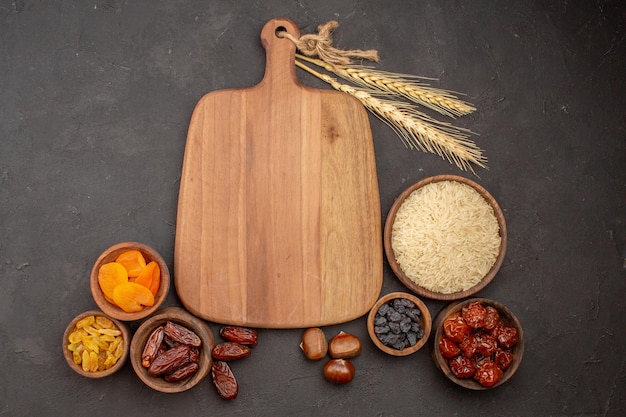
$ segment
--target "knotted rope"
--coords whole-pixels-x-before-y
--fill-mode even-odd
[[[278,36],[291,40],[302,54],[311,57],[317,57],[331,65],[347,65],[352,62],[351,58],[360,59],[365,59],[371,61],[378,62],[379,59],[377,50],[341,50],[332,46],[331,33],[340,25],[335,21],[330,21],[322,25],[318,26],[318,34],[309,34],[303,35],[297,38],[285,31],[278,32]]]

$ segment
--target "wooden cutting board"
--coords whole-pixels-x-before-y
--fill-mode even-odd
[[[276,35],[277,30],[285,30],[299,38],[299,28],[289,19],[273,19],[264,26],[260,37],[266,52],[266,68],[263,80],[252,88],[214,91],[204,96],[197,105],[191,118],[184,157],[178,205],[174,267],[176,290],[184,306],[195,315],[217,323],[272,328],[301,328],[342,323],[363,316],[377,300],[382,284],[382,244],[380,205],[373,144],[366,110],[357,99],[341,92],[308,88],[298,81],[295,68],[295,46],[291,41]]]

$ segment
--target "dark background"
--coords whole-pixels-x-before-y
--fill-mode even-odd
[[[626,6],[620,1],[298,1],[52,1],[0,0],[0,416],[85,415],[384,416],[622,416],[626,414],[625,328],[626,194]],[[220,399],[208,380],[182,394],[161,394],[142,384],[128,362],[120,372],[104,380],[87,380],[70,371],[61,353],[62,332],[74,316],[95,306],[89,288],[89,271],[100,252],[115,243],[132,240],[156,247],[172,269],[177,197],[187,128],[194,105],[207,92],[225,88],[254,86],[264,75],[264,52],[258,37],[265,22],[274,17],[291,17],[306,34],[333,18],[341,24],[333,37],[338,48],[378,49],[381,69],[438,78],[433,85],[465,93],[478,111],[453,123],[479,133],[475,140],[489,158],[489,169],[466,174],[435,155],[407,150],[393,132],[375,117],[370,118],[376,149],[383,221],[395,197],[411,184],[427,176],[450,173],[472,177],[493,194],[505,212],[510,244],[504,265],[494,281],[478,295],[501,301],[517,314],[525,329],[526,350],[520,370],[506,385],[487,392],[471,392],[448,382],[432,363],[429,346],[406,358],[388,357],[368,340],[364,318],[324,329],[329,337],[342,329],[359,335],[365,346],[356,361],[357,375],[351,385],[335,386],[322,379],[322,364],[305,361],[298,348],[301,330],[262,330],[252,357],[232,365],[241,385],[239,397],[230,403]],[[405,289],[385,262],[383,293]],[[329,87],[299,71],[302,83],[319,88]],[[446,303],[426,300],[434,316]],[[171,291],[164,306],[180,305],[175,292]]]

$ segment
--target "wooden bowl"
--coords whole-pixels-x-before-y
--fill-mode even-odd
[[[368,332],[373,343],[382,351],[393,356],[405,356],[416,352],[425,345],[430,335],[432,322],[430,313],[426,305],[417,297],[411,294],[402,292],[394,292],[385,295],[376,302],[370,311],[368,316],[367,325]],[[374,321],[376,314],[382,305],[399,298],[407,299],[414,303],[421,313],[420,318],[420,325],[424,332],[424,336],[414,345],[400,350],[383,344],[376,334]]]
[[[90,310],[76,316],[69,324],[64,332],[62,346],[64,356],[70,368],[80,375],[89,378],[102,378],[111,375],[119,370],[123,366],[127,359],[129,354],[129,349],[131,337],[128,327],[124,324],[100,311],[94,310]],[[123,343],[124,348],[122,356],[118,360],[112,367],[106,370],[94,372],[84,371],[81,365],[77,365],[73,360],[72,352],[68,349],[69,341],[68,337],[74,330],[77,323],[84,318],[91,315],[96,316],[101,316],[107,318],[113,322],[122,333]]]
[[[158,309],[165,299],[168,293],[170,284],[170,274],[166,263],[157,251],[150,247],[144,244],[135,242],[123,242],[112,246],[104,251],[97,259],[91,271],[90,280],[91,292],[96,303],[100,308],[104,312],[110,316],[123,321],[131,321],[140,320],[152,314]],[[154,261],[159,265],[161,276],[160,285],[158,290],[154,297],[154,304],[149,307],[144,307],[141,311],[135,312],[126,312],[116,305],[107,299],[102,291],[98,282],[98,274],[99,270],[102,265],[110,262],[114,262],[119,255],[128,250],[139,250],[144,257],[147,263]]]
[[[473,298],[462,301],[457,301],[452,303],[440,311],[436,317],[433,324],[434,334],[432,340],[432,356],[436,365],[449,380],[463,387],[474,390],[485,390],[494,388],[500,386],[510,379],[517,370],[521,362],[524,350],[524,346],[523,329],[518,319],[507,307],[500,303],[495,301],[483,298]],[[517,328],[518,342],[511,350],[513,356],[513,360],[509,368],[505,371],[501,379],[496,384],[491,387],[487,387],[482,385],[473,379],[467,379],[457,378],[452,372],[448,364],[448,359],[443,357],[439,348],[439,343],[444,334],[442,327],[444,319],[451,315],[461,311],[463,308],[473,302],[480,302],[485,306],[491,306],[498,310],[502,324]]]
[[[166,393],[175,393],[185,391],[195,386],[208,375],[213,362],[211,353],[215,343],[213,334],[208,324],[179,307],[170,307],[161,310],[146,320],[140,325],[132,339],[130,347],[130,357],[133,369],[139,378],[147,385],[155,390]],[[202,341],[198,363],[200,368],[192,377],[176,382],[167,382],[162,377],[149,375],[148,369],[142,366],[142,354],[148,338],[157,327],[165,325],[168,320],[181,325],[196,333]]]
[[[385,223],[384,236],[384,246],[387,259],[394,273],[398,278],[408,289],[421,296],[432,299],[441,300],[455,300],[468,297],[476,293],[481,290],[491,282],[500,268],[505,257],[507,246],[507,232],[505,219],[503,213],[496,200],[483,187],[471,180],[455,175],[440,175],[424,179],[412,185],[400,194],[392,206],[389,212]],[[479,283],[468,289],[463,291],[452,293],[447,293],[435,292],[425,288],[417,284],[406,275],[402,270],[396,259],[391,243],[392,228],[395,221],[396,215],[400,207],[408,196],[414,191],[428,184],[441,181],[456,181],[470,186],[476,190],[485,200],[492,207],[499,226],[499,232],[501,239],[501,244],[499,252],[494,264],[490,270]]]

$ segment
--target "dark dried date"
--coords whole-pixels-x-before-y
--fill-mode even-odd
[[[223,398],[229,400],[235,399],[238,393],[238,384],[228,364],[223,361],[216,361],[212,364],[211,373],[213,383],[216,388],[219,395]]]
[[[145,345],[144,349],[142,353],[142,366],[147,368],[151,365],[158,353],[163,341],[163,326],[159,326],[152,332],[147,341]]]
[[[258,332],[252,329],[236,326],[225,326],[220,329],[220,335],[228,341],[233,342],[239,343],[243,345],[256,346],[258,339]]]
[[[164,327],[164,333],[170,338],[175,341],[179,343],[184,345],[188,345],[197,347],[201,346],[201,340],[199,336],[194,332],[179,324],[169,321],[168,321]]]
[[[174,371],[189,362],[190,358],[190,348],[186,345],[180,345],[164,352],[156,357],[148,369],[149,373],[154,376],[172,373]]]
[[[216,344],[212,350],[212,355],[214,359],[222,361],[229,361],[241,359],[250,355],[252,351],[249,347],[238,343],[232,342],[224,342],[222,343]]]
[[[185,379],[190,377],[195,374],[199,370],[199,366],[197,362],[191,362],[179,368],[173,372],[165,376],[164,379],[168,382],[178,382]]]

